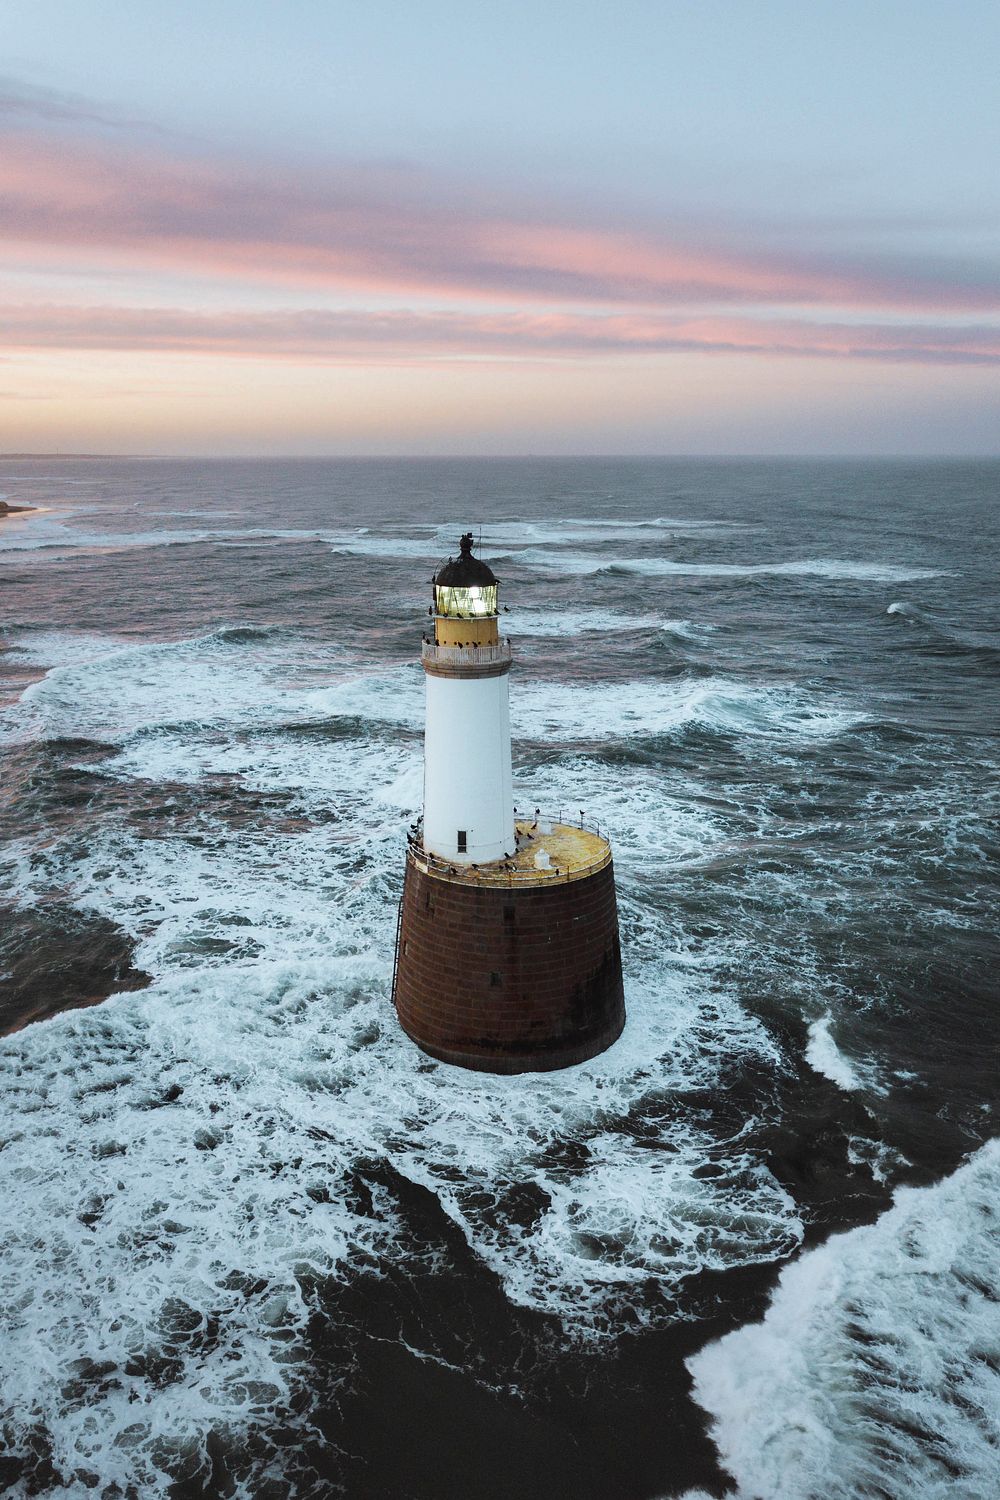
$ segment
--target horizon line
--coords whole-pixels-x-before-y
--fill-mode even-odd
[[[46,460],[183,462],[188,461],[221,462],[451,462],[474,461],[505,462],[554,461],[665,461],[756,462],[792,461],[855,462],[959,462],[1000,461],[1000,452],[967,452],[945,451],[930,453],[911,452],[877,453],[861,451],[847,453],[823,451],[811,452],[732,453],[722,452],[636,452],[567,453],[563,452],[483,453],[322,453],[292,452],[224,453],[195,451],[176,453],[114,453],[52,450],[0,452],[0,462]]]

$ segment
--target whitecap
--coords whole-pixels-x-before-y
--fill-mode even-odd
[[[784,1269],[765,1318],[707,1346],[688,1361],[696,1398],[712,1417],[712,1435],[741,1500],[864,1500],[873,1494],[918,1496],[923,1500],[993,1500],[1000,1435],[1000,1308],[995,1291],[1000,1215],[1000,1141],[987,1144],[954,1174],[931,1188],[898,1188],[892,1208],[875,1223],[832,1238]]]
[[[184,724],[189,737],[198,730],[358,720],[369,726],[420,732],[423,724],[423,678],[416,658],[390,670],[359,671],[346,648],[318,647],[278,634],[260,633],[256,639],[235,641],[228,627],[204,636],[169,642],[130,643],[84,634],[46,635],[25,647],[35,660],[62,660],[24,690],[16,708],[4,711],[1,722],[7,735],[74,736],[118,741]],[[861,721],[863,715],[794,687],[764,688],[723,678],[586,684],[532,680],[526,671],[510,695],[514,739],[533,743],[623,739],[679,733],[691,726],[721,733],[807,737],[838,735]]]
[[[139,960],[161,973],[153,988],[33,1026],[0,1044],[0,1192],[8,1206],[0,1231],[6,1358],[0,1372],[0,1410],[15,1451],[41,1428],[61,1474],[87,1469],[155,1495],[168,1492],[163,1457],[223,1426],[235,1441],[252,1428],[259,1444],[297,1398],[307,1421],[312,1393],[299,1380],[310,1306],[304,1285],[314,1276],[340,1281],[380,1262],[427,1254],[408,1239],[391,1194],[373,1187],[370,1208],[359,1210],[345,1184],[373,1157],[428,1189],[514,1303],[560,1318],[568,1338],[616,1333],[620,1298],[632,1299],[636,1322],[655,1317],[645,1289],[658,1283],[667,1305],[687,1276],[787,1254],[803,1233],[793,1202],[751,1152],[708,1131],[700,1107],[685,1111],[685,1092],[701,1097],[736,1056],[776,1061],[772,1040],[732,999],[664,960],[663,935],[650,931],[629,957],[627,1033],[600,1061],[560,1074],[511,1078],[467,1075],[424,1061],[398,1029],[386,999],[394,910],[385,879],[392,852],[381,846],[358,866],[321,831],[294,839],[230,838],[211,848],[106,831],[64,870],[82,905],[112,913],[140,936]],[[644,1137],[608,1125],[660,1110],[671,1100],[671,1150],[650,1152]],[[256,958],[212,960],[202,944],[224,936],[261,943]],[[503,1211],[508,1195],[531,1190],[541,1210],[528,1224]],[[713,1154],[725,1170],[709,1179],[694,1173]]]
[[[711,677],[693,681],[654,682],[648,679],[604,684],[575,684],[541,681],[518,681],[511,703],[514,737],[530,741],[610,740],[674,734],[693,726],[721,733],[748,735],[776,734],[797,737],[838,735],[862,721],[863,715],[793,687],[763,688],[728,679]]]
[[[511,613],[509,621],[504,617],[504,630],[509,627],[515,646],[519,637],[573,637],[595,632],[602,634],[656,630],[660,623],[656,616],[632,616],[605,609],[562,610],[557,607],[544,609],[519,608]]]
[[[854,1066],[838,1047],[831,1034],[832,1016],[828,1011],[824,1016],[810,1023],[808,1030],[808,1044],[805,1051],[806,1060],[812,1068],[846,1092],[858,1091],[864,1087],[862,1080]]]
[[[613,568],[624,573],[630,572],[650,576],[752,577],[777,576],[817,577],[833,580],[884,582],[903,582],[945,576],[942,570],[893,564],[840,559],[806,559],[772,563],[689,562],[661,557],[610,557],[596,553],[550,553],[527,549],[517,559],[535,567],[568,574],[590,574]]]
[[[105,552],[185,546],[274,541],[310,541],[327,543],[335,551],[339,550],[368,556],[375,555],[414,557],[433,557],[434,545],[401,538],[396,539],[373,537],[368,541],[356,532],[340,533],[328,527],[220,526],[129,531],[104,529],[98,530],[65,524],[77,511],[62,510],[59,518],[41,513],[23,518],[31,524],[16,529],[0,528],[0,550],[31,551],[43,549],[83,550]]]
[[[201,1446],[212,1429],[265,1434],[303,1393],[297,1383],[309,1309],[302,1286],[311,1275],[337,1280],[427,1250],[409,1242],[391,1194],[373,1189],[371,1212],[357,1212],[344,1181],[373,1157],[428,1190],[514,1304],[552,1316],[573,1340],[617,1333],[623,1302],[636,1322],[666,1317],[687,1277],[788,1254],[803,1234],[794,1203],[751,1149],[705,1117],[703,1097],[740,1058],[771,1069],[781,1062],[774,1040],[720,983],[709,955],[695,965],[641,896],[643,870],[702,855],[722,833],[671,784],[643,769],[616,791],[616,770],[581,756],[541,768],[522,758],[523,781],[546,802],[566,798],[615,823],[629,1026],[608,1054],[562,1075],[475,1078],[425,1060],[398,1029],[388,995],[406,823],[421,798],[422,675],[418,663],[366,676],[347,660],[315,687],[324,652],[293,638],[228,641],[218,633],[175,643],[44,642],[65,659],[17,705],[33,732],[92,735],[120,746],[95,774],[159,786],[164,804],[155,822],[112,810],[94,818],[84,839],[56,832],[13,853],[21,898],[41,902],[54,887],[129,933],[153,987],[32,1026],[0,1044],[0,1200],[12,1206],[1,1226],[8,1357],[0,1373],[0,1408],[16,1445],[42,1426],[61,1474],[85,1469],[155,1496],[167,1491],[162,1444]],[[748,710],[754,692],[737,688],[731,709],[672,687],[589,701],[594,689],[568,690],[557,704],[539,683],[516,694],[527,714],[564,712],[570,734],[621,733],[615,719],[636,708],[635,733]],[[759,708],[762,733],[798,723],[810,700],[779,695]],[[670,1150],[651,1151],[641,1123],[671,1110]],[[516,1194],[530,1193],[539,1210],[528,1223],[504,1210]],[[111,1284],[129,1287],[128,1298],[100,1296]]]
[[[690,640],[700,640],[714,628],[710,623],[697,624],[689,619],[665,619],[654,613],[632,615],[609,609],[564,610],[556,607],[541,609],[518,608],[510,613],[509,628],[515,644],[520,636],[574,637],[590,633],[609,634],[660,631]]]
[[[734,528],[731,523],[695,518],[661,518],[654,520],[625,520],[619,517],[591,518],[539,519],[490,523],[476,539],[476,550],[488,558],[491,547],[507,549],[536,546],[559,547],[575,544],[626,542],[634,546],[650,537],[660,541],[669,536],[700,536],[724,528],[728,531]],[[456,528],[452,525],[438,525],[437,536],[442,545],[454,544]]]
[[[421,679],[417,660],[389,672],[359,673],[344,647],[301,647],[282,634],[258,632],[256,639],[234,638],[230,627],[199,637],[138,643],[82,633],[54,633],[26,639],[23,648],[33,661],[59,661],[42,678],[25,688],[15,709],[5,711],[2,719],[7,735],[77,736],[114,741],[174,724],[185,723],[189,730],[301,721],[316,717],[341,718],[368,712],[388,722],[418,726],[421,709]],[[317,672],[328,678],[326,686],[315,688]]]

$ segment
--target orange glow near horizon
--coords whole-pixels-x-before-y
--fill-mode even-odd
[[[49,358],[22,356],[6,365],[2,395],[6,450],[92,451],[171,455],[465,453],[751,453],[857,451],[857,433],[869,451],[926,451],[926,435],[944,429],[970,405],[996,395],[993,372],[975,366],[952,368],[945,400],[938,387],[928,393],[920,366],[893,367],[807,358],[766,362],[735,353],[699,359],[678,353],[593,359],[551,366],[530,361],[319,365],[202,356],[60,352]],[[882,441],[886,426],[910,437],[893,450]]]

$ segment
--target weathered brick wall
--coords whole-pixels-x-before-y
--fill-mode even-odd
[[[396,1009],[405,1032],[432,1056],[470,1068],[503,1073],[554,1069],[583,1061],[606,1049],[620,1034],[625,1018],[613,865],[583,879],[511,889],[447,881],[425,872],[408,858],[404,887],[395,993]]]

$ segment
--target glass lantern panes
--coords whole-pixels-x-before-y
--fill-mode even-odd
[[[435,604],[437,613],[442,616],[465,619],[497,615],[497,584],[466,587],[435,586]]]

